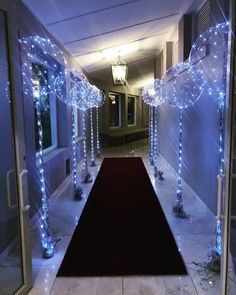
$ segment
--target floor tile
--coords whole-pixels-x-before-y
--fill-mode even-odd
[[[120,277],[115,278],[105,277],[97,277],[95,278],[57,278],[54,285],[52,290],[51,295],[103,295],[107,294],[112,295],[122,295],[122,278]]]

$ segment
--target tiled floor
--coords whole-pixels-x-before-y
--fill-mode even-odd
[[[103,156],[128,156],[126,157],[138,156],[142,157],[150,178],[166,216],[177,243],[179,249],[185,262],[188,272],[188,276],[122,277],[73,278],[56,278],[56,274],[79,219],[82,210],[90,191],[92,184],[82,184],[85,199],[81,201],[75,201],[72,196],[72,191],[70,178],[67,179],[54,195],[49,204],[49,210],[51,230],[54,236],[60,239],[57,245],[57,249],[54,257],[47,260],[42,258],[36,223],[32,228],[33,262],[33,271],[34,287],[28,294],[33,295],[140,295],[215,295],[220,294],[219,281],[219,275],[209,272],[198,266],[194,262],[198,263],[206,261],[208,252],[214,235],[215,227],[215,217],[193,191],[185,183],[183,196],[186,211],[190,216],[190,220],[185,220],[174,217],[172,213],[172,207],[176,199],[176,177],[174,172],[162,157],[159,158],[159,168],[164,172],[165,180],[161,181],[154,178],[152,167],[149,164],[147,155],[148,153],[147,140],[143,140],[118,147],[115,147],[103,150]],[[100,166],[90,168],[91,175],[95,178]],[[98,162],[101,163],[102,159],[101,157]]]

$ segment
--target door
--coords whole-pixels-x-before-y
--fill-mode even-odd
[[[236,44],[235,40],[236,26],[235,18],[236,8],[236,4],[234,0],[230,0],[230,26],[231,32],[229,40],[229,59],[228,68],[226,109],[225,147],[225,180],[223,184],[223,192],[222,197],[223,203],[222,210],[223,232],[222,240],[221,275],[221,295],[232,295],[236,294]]]
[[[29,207],[27,203],[26,179],[27,173],[24,162],[24,142],[20,139],[24,138],[23,129],[21,123],[22,118],[21,105],[21,92],[18,90],[19,86],[20,76],[17,72],[17,61],[19,61],[19,48],[17,41],[16,27],[14,23],[14,1],[1,1],[0,2],[0,103],[0,184],[0,295],[21,294],[26,294],[32,285],[31,281],[31,252],[29,240],[29,226],[28,222],[29,218]],[[18,94],[17,98],[14,93]],[[16,64],[15,68],[12,67]]]

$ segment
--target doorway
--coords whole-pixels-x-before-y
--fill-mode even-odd
[[[15,81],[17,77],[17,71],[12,67],[13,61],[16,57],[17,42],[17,34],[12,31],[14,27],[12,24],[14,11],[7,1],[1,1],[0,6],[0,71],[1,75],[0,84],[0,140],[1,144],[0,163],[0,255],[0,291],[1,295],[19,294],[18,295],[26,294],[31,287],[31,264],[29,236],[28,230],[29,208],[27,201],[26,180],[27,170],[25,170],[23,156],[24,144],[20,138],[24,138],[23,130],[20,126],[20,119],[14,114],[21,114],[20,109],[20,97],[15,98],[15,93],[19,94]]]

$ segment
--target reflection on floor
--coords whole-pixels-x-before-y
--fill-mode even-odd
[[[184,196],[185,208],[187,212],[191,217],[189,220],[184,220],[174,217],[171,211],[172,206],[176,199],[176,177],[174,172],[164,159],[159,158],[159,165],[165,176],[165,180],[162,182],[155,179],[153,175],[153,171],[148,162],[148,153],[147,140],[142,140],[122,146],[104,149],[103,156],[140,156],[142,157],[166,216],[188,270],[188,276],[132,277],[72,278],[56,278],[56,274],[79,219],[81,213],[92,186],[92,184],[83,184],[85,199],[80,202],[73,200],[70,179],[69,177],[57,191],[54,198],[51,199],[49,207],[50,223],[53,235],[57,238],[61,239],[57,246],[57,250],[55,256],[48,260],[42,259],[36,224],[32,229],[33,263],[34,288],[28,293],[31,295],[64,295],[68,294],[73,295],[77,294],[82,295],[152,295],[159,294],[177,295],[181,294],[188,295],[219,294],[219,275],[205,272],[201,267],[195,265],[193,262],[203,262],[206,260],[208,251],[214,235],[215,227],[215,217],[204,204],[188,186],[184,183]],[[100,166],[90,168],[91,175],[95,178]],[[99,159],[99,164],[103,159]]]

